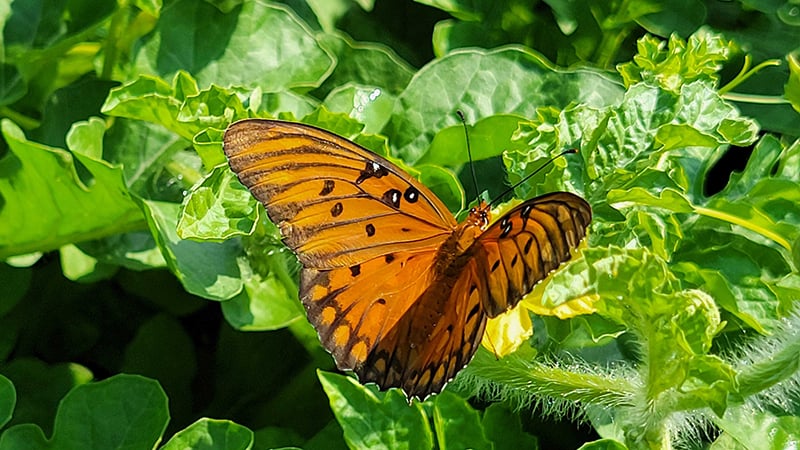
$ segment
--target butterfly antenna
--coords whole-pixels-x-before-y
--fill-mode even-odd
[[[456,113],[461,121],[464,130],[467,150],[470,164],[471,173],[477,197],[478,191],[478,184],[474,166],[474,161],[471,154],[471,149],[468,130],[465,118],[463,112],[457,109]]]
[[[563,151],[557,155],[550,158],[541,166],[531,173],[526,176],[516,183],[508,188],[489,202],[488,205],[492,205],[501,199],[506,195],[511,192],[519,186],[554,162],[555,160],[568,154],[574,154],[578,153],[578,149],[572,148]]]

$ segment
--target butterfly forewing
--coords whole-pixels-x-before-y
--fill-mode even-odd
[[[586,230],[591,220],[591,208],[583,199],[567,192],[556,192],[529,200],[517,206],[491,225],[478,239],[469,251],[481,264],[481,268],[488,285],[488,295],[484,307],[489,317],[495,317],[516,305],[534,286],[562,263],[570,259],[571,252],[586,235]]]
[[[359,264],[385,254],[398,245],[419,249],[434,250],[451,234],[456,222],[444,205],[430,190],[387,160],[345,139],[323,130],[302,124],[270,120],[249,119],[232,124],[225,133],[223,147],[232,169],[243,183],[265,206],[272,221],[278,225],[287,245],[295,251],[304,266],[319,269],[328,269]]]

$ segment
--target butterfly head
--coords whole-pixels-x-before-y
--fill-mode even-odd
[[[468,249],[478,238],[488,226],[491,218],[490,207],[482,200],[480,204],[470,209],[468,217],[459,225],[459,230],[456,234],[458,252],[462,253]]]
[[[475,206],[470,209],[469,215],[466,221],[471,225],[477,228],[482,231],[488,227],[491,217],[490,208],[485,201],[481,201],[479,205]]]

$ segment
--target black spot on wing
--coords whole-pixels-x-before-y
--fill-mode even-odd
[[[411,186],[407,188],[404,194],[404,197],[408,203],[414,203],[418,201],[419,197],[419,192],[415,187]]]
[[[375,233],[376,230],[375,229],[374,225],[370,223],[366,225],[365,230],[367,234],[367,236],[372,237]]]
[[[324,180],[324,185],[321,191],[320,190],[319,196],[325,196],[331,193],[333,190],[335,186],[335,182],[332,180]]]
[[[337,202],[331,209],[331,216],[334,217],[338,217],[343,211],[343,206],[341,202]]]
[[[374,161],[367,161],[364,169],[360,172],[359,176],[354,183],[359,184],[372,177],[377,178],[381,178],[388,175],[389,171],[385,167],[381,166],[378,162]]]
[[[399,190],[395,189],[391,189],[382,194],[381,200],[384,204],[388,205],[394,208],[399,208],[402,194]]]

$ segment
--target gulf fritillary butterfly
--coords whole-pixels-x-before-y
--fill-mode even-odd
[[[375,382],[380,388],[401,387],[409,398],[424,398],[439,391],[471,360],[482,338],[487,319],[509,310],[551,271],[570,258],[570,251],[584,238],[592,210],[585,200],[566,192],[551,193],[524,202],[490,225],[490,208],[484,203],[471,210],[467,220],[458,224],[442,202],[429,189],[389,161],[344,138],[310,125],[273,120],[247,119],[231,124],[225,133],[223,147],[230,166],[239,179],[264,206],[271,220],[279,227],[285,243],[301,261],[300,297],[324,347],[332,354],[340,370],[353,370],[362,383]]]

